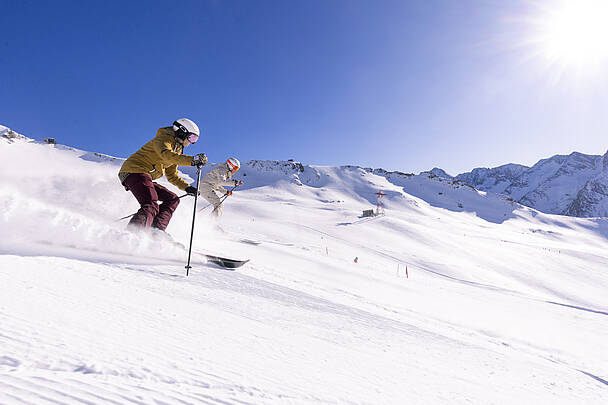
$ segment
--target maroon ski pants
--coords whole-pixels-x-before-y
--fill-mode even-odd
[[[131,173],[124,181],[124,185],[131,191],[141,206],[137,213],[130,220],[129,224],[144,227],[153,227],[164,231],[168,225],[171,218],[180,201],[177,195],[166,188],[152,181],[150,175],[141,173]],[[159,205],[157,201],[162,201]]]

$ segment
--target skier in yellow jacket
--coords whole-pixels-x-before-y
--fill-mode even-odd
[[[183,155],[183,149],[198,140],[200,133],[198,126],[192,121],[186,118],[182,118],[175,121],[172,126],[158,129],[156,136],[128,158],[123,164],[118,174],[121,183],[127,190],[132,192],[140,205],[140,209],[131,219],[129,224],[146,228],[152,227],[164,231],[180,201],[177,195],[166,188],[153,181],[165,175],[171,184],[191,195],[196,195],[196,188],[190,185],[179,176],[176,166],[187,166],[204,165],[208,162],[205,154],[197,154],[193,156]]]

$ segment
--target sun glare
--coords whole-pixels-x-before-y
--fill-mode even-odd
[[[532,34],[529,43],[533,44],[536,49],[535,53],[543,58],[548,67],[558,69],[563,72],[572,70],[579,75],[587,75],[600,73],[608,74],[608,0],[556,0],[552,1],[543,1],[538,7],[537,15],[531,19]]]

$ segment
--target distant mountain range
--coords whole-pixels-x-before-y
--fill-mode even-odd
[[[569,155],[557,155],[540,161],[531,167],[515,164],[509,164],[493,168],[477,168],[468,173],[458,174],[455,178],[480,190],[505,195],[522,204],[546,213],[582,217],[608,217],[608,152],[604,155],[590,155],[574,152]],[[435,168],[429,172],[440,177],[451,178],[445,171]]]
[[[405,192],[423,199],[433,205],[459,210],[478,210],[479,204],[465,204],[471,198],[476,199],[477,192],[471,194],[464,191],[455,193],[451,190],[469,185],[472,192],[478,190],[504,196],[509,202],[518,203],[545,213],[582,217],[608,217],[608,152],[604,155],[589,155],[576,152],[567,155],[557,155],[540,161],[531,167],[517,164],[508,164],[493,168],[477,168],[469,172],[451,176],[439,167],[418,175],[354,166],[344,166],[340,168],[342,177],[347,173],[370,173],[384,177],[391,184],[402,188]],[[295,184],[321,187],[328,182],[327,174],[317,168],[292,161],[253,161],[245,162],[241,171],[244,176],[248,172],[256,173],[255,178],[248,179],[249,186],[269,184],[280,179],[288,179]],[[0,139],[9,143],[29,139],[5,127],[0,126]],[[81,157],[86,160],[101,161],[120,164],[122,159],[97,153],[87,152]],[[363,194],[371,193],[369,199],[370,203],[375,197],[371,191],[372,187]],[[356,178],[350,175],[348,181],[354,182]],[[192,175],[191,170],[184,168],[184,171]],[[440,185],[442,179],[450,180]],[[358,186],[359,193],[364,188]],[[499,217],[507,217],[503,213]]]

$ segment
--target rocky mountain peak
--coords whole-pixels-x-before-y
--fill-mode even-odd
[[[495,168],[477,168],[468,173],[461,174],[455,177],[481,190],[493,192],[508,196],[523,204],[547,213],[587,217],[605,215],[596,209],[604,198],[605,187],[608,188],[608,176],[599,176],[603,173],[608,173],[608,151],[604,156],[588,155],[578,152],[573,152],[568,155],[556,155],[539,161],[531,167],[514,164],[505,165]]]

